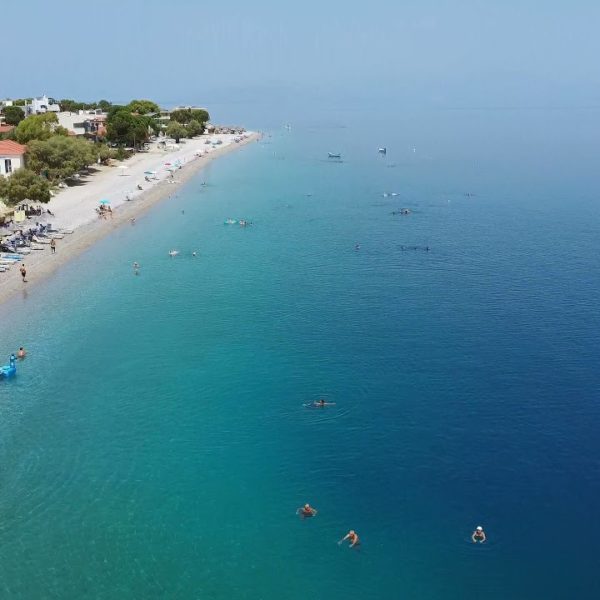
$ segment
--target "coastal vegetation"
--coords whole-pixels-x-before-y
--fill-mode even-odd
[[[136,148],[146,142],[152,134],[158,134],[161,130],[161,125],[157,119],[160,109],[157,104],[149,100],[132,100],[128,105],[112,105],[108,111],[107,120],[107,140],[114,144]]]
[[[189,125],[193,121],[199,122],[203,127],[210,119],[209,113],[203,109],[194,109],[188,108],[186,109],[179,109],[175,110],[170,113],[170,120],[178,122],[185,126]]]
[[[17,204],[25,200],[31,200],[46,203],[51,199],[50,184],[47,180],[28,169],[19,169],[8,178],[0,177],[0,198],[4,198],[8,200],[10,204]]]
[[[46,140],[33,140],[28,144],[27,159],[27,168],[37,175],[42,175],[51,183],[56,184],[70,177],[96,161],[95,145],[83,139],[55,135]]]
[[[25,114],[23,110],[20,106],[7,106],[3,108],[2,113],[4,116],[6,124],[11,125],[17,125],[25,118]]]
[[[160,113],[160,109],[158,105],[152,101],[140,99],[141,100],[133,100],[125,107],[129,112],[140,115],[155,115]]]
[[[174,139],[176,143],[179,143],[180,139],[189,135],[187,129],[180,123],[176,121],[171,121],[166,128],[165,132],[167,136]]]
[[[81,110],[94,110],[99,109],[105,112],[108,111],[111,106],[110,102],[103,99],[97,102],[88,103],[76,101],[71,99],[62,99],[58,101],[61,111],[73,112],[77,112]]]
[[[68,135],[68,131],[58,125],[58,119],[55,113],[45,113],[37,115],[31,115],[20,122],[13,132],[15,140],[19,143],[26,144],[33,140],[46,140],[55,135]]]

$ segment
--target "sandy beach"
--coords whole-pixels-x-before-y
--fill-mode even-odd
[[[51,254],[49,247],[42,251],[33,251],[22,260],[27,269],[27,283],[22,282],[18,263],[14,264],[8,272],[0,273],[0,303],[4,302],[26,286],[29,290],[38,282],[54,273],[74,257],[117,228],[173,194],[176,190],[210,162],[259,138],[259,134],[248,132],[238,144],[234,140],[236,136],[227,134],[207,135],[185,141],[176,149],[164,151],[153,144],[148,152],[139,153],[121,163],[115,162],[110,166],[101,166],[80,184],[60,191],[46,206],[55,216],[46,218],[54,227],[75,230],[57,241],[57,253]],[[96,212],[100,200],[109,200],[113,216],[102,220]],[[39,218],[23,223],[24,229],[34,225]],[[206,140],[222,140],[220,145],[207,144]],[[181,166],[172,173],[168,169],[176,164]],[[152,171],[156,173],[148,176],[144,173]],[[142,187],[141,191],[137,188],[138,184]],[[128,168],[119,168],[120,164]]]

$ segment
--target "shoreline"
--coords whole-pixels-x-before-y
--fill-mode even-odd
[[[154,206],[170,197],[194,176],[214,160],[260,139],[260,133],[249,132],[248,137],[237,144],[229,144],[215,150],[209,154],[186,162],[175,173],[174,183],[164,179],[147,189],[137,194],[130,200],[119,204],[113,209],[112,218],[104,219],[97,218],[74,228],[74,232],[57,241],[57,250],[55,254],[51,253],[49,247],[41,251],[34,251],[22,259],[28,271],[28,283],[22,283],[19,269],[20,263],[15,263],[10,270],[0,275],[0,305],[4,304],[25,288],[29,290],[38,283],[45,280],[96,243],[132,219],[142,215]]]

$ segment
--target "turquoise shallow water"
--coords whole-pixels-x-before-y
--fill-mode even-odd
[[[595,507],[599,490],[598,379],[599,208],[592,190],[597,181],[590,151],[595,115],[484,113],[475,111],[421,115],[400,121],[391,133],[373,115],[369,132],[356,127],[357,115],[341,112],[300,120],[291,132],[277,129],[261,143],[216,162],[172,199],[95,246],[55,276],[0,309],[1,352],[24,345],[31,351],[14,381],[0,385],[0,590],[9,598],[162,598],[335,599],[353,595],[365,598],[597,598],[600,591],[595,540],[600,533]],[[352,527],[362,538],[361,551],[351,551],[334,543]],[[482,522],[490,538],[486,547],[469,544],[471,529]],[[301,521],[293,512],[307,500],[320,510],[316,519]],[[337,404],[324,410],[309,410],[302,405],[324,395]],[[224,226],[227,217],[252,219],[253,227]],[[342,151],[344,162],[331,164],[327,151]],[[414,211],[407,218],[389,214],[402,205]],[[143,265],[139,278],[131,273],[134,259]],[[382,143],[390,148],[385,159],[375,151]],[[175,260],[166,255],[173,246],[182,252]],[[402,250],[402,246],[429,246],[432,250]]]

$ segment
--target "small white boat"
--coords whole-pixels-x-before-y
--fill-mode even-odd
[[[387,148],[385,147],[380,147],[378,150],[378,152],[382,154],[386,154],[387,152]]]
[[[341,154],[339,153],[333,153],[329,152],[328,154],[328,158],[332,158],[339,159],[341,158]]]

